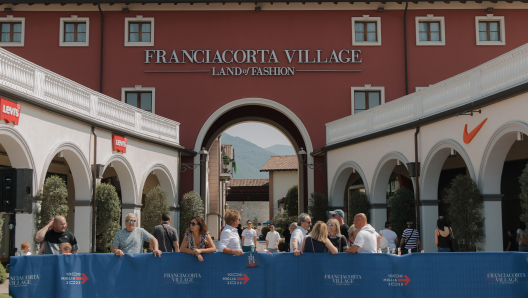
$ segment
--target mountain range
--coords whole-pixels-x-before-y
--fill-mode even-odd
[[[286,145],[275,145],[265,148],[260,147],[257,145],[239,137],[232,136],[226,133],[222,133],[221,144],[230,144],[233,146],[235,153],[235,159],[237,166],[237,173],[233,175],[233,179],[266,179],[269,177],[268,172],[260,172],[260,170],[272,155],[293,155],[294,153],[293,147]]]

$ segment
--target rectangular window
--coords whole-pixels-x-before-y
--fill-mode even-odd
[[[441,41],[440,22],[419,22],[419,41]]]
[[[152,92],[126,92],[125,95],[125,102],[133,106],[149,112],[152,112]]]
[[[355,40],[356,42],[363,41],[377,41],[377,22],[356,22],[355,25]]]
[[[479,29],[479,40],[482,41],[500,41],[500,22],[498,21],[479,21],[478,25]]]
[[[373,108],[381,104],[381,100],[380,91],[355,91],[354,94],[354,114]]]
[[[129,22],[129,42],[150,42],[151,40],[151,23],[149,22]]]
[[[86,23],[83,23],[78,22],[74,23],[64,23],[64,42],[86,42]]]
[[[18,22],[8,23],[3,22],[5,23],[1,23],[1,42],[15,42],[19,43],[21,42],[22,32],[22,23]]]

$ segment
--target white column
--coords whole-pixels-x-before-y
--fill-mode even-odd
[[[130,204],[122,204],[122,226],[125,227],[125,223],[126,217],[129,213],[131,213],[135,214],[137,219],[136,226],[137,227],[141,227],[141,209],[142,205]],[[149,233],[151,232],[150,230]]]
[[[91,236],[92,218],[92,209],[90,205],[90,201],[81,201],[74,201],[75,206],[74,213],[75,211],[74,220],[75,224],[74,225],[75,229],[72,231],[77,240],[79,249],[77,253],[90,253],[92,240]]]
[[[499,252],[503,251],[502,211],[501,202],[503,195],[501,194],[483,194],[484,206],[483,210],[484,224],[484,230],[485,238],[481,248],[485,251],[490,252]]]
[[[24,241],[30,243],[32,253],[35,253],[35,248],[33,244],[34,242],[33,240],[37,231],[35,231],[34,217],[33,214],[16,214],[15,241],[15,249],[16,247],[20,253],[21,245]],[[10,223],[6,217],[5,225],[8,225]],[[10,237],[9,234],[4,234],[3,237]]]
[[[368,219],[368,221],[375,229],[377,231],[384,229],[385,225],[385,223],[387,220],[387,204],[371,204],[371,219]],[[354,216],[356,215],[352,215],[350,216]]]
[[[438,217],[438,200],[425,200],[420,202],[420,223],[421,243],[422,249],[426,252],[437,252],[437,247],[435,243],[434,231],[436,228],[436,224]]]

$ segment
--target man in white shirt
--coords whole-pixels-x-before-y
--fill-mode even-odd
[[[389,248],[391,251],[397,247],[398,239],[397,234],[393,231],[392,230],[392,226],[390,222],[386,222],[385,225],[385,229],[379,232],[380,236],[385,237],[389,243]],[[386,248],[381,247],[382,251],[382,252],[386,253]]]
[[[218,243],[217,250],[224,253],[228,254],[232,254],[238,256],[243,255],[240,245],[240,238],[236,227],[238,226],[240,219],[240,212],[233,210],[227,211],[224,217],[226,224],[221,234],[220,240]]]
[[[247,252],[256,251],[257,238],[257,234],[255,230],[253,229],[252,228],[252,223],[249,219],[246,224],[247,224],[247,228],[242,232],[242,246],[243,252]]]
[[[367,218],[365,214],[359,212],[354,218],[354,225],[359,231],[355,239],[353,246],[346,250],[345,252],[354,253],[377,253],[378,245],[378,237],[379,235],[371,225],[367,223]]]
[[[294,253],[295,256],[300,256],[303,252],[301,250],[304,239],[306,236],[307,232],[312,224],[310,215],[303,213],[299,215],[298,222],[298,228],[294,230],[291,236],[290,245],[290,251]]]
[[[267,250],[271,252],[271,253],[275,253],[278,251],[277,247],[279,242],[281,238],[280,234],[276,231],[275,232],[275,227],[272,223],[270,226],[270,231],[267,233],[266,238],[266,244]]]

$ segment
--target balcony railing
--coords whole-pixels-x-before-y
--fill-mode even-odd
[[[30,101],[42,103],[77,117],[97,123],[104,127],[119,128],[126,131],[128,135],[142,137],[174,145],[179,145],[179,123],[163,117],[147,112],[95,91],[41,67],[5,50],[0,47],[0,89],[17,94]]]
[[[326,145],[330,145],[364,136],[402,125],[467,104],[482,98],[522,84],[528,82],[528,43],[520,47],[468,71],[438,83],[423,90],[389,102],[363,112],[340,119],[326,124]]]

